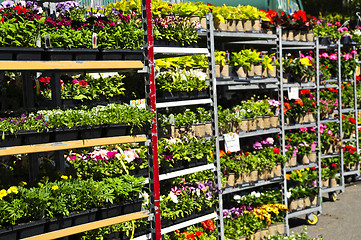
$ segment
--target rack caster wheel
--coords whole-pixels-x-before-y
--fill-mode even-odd
[[[314,214],[310,214],[306,216],[307,223],[311,225],[316,225],[318,222],[318,216]]]
[[[352,182],[354,178],[355,177],[350,177],[352,176],[345,178],[345,183],[349,183],[348,184]]]
[[[329,193],[329,199],[334,202],[337,201],[337,193],[335,192],[331,193]]]

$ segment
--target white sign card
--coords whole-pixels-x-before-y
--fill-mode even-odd
[[[288,97],[290,100],[293,99],[299,99],[299,87],[290,87],[288,90]]]
[[[136,106],[141,109],[145,109],[146,107],[146,99],[137,99],[135,100],[131,100],[130,103],[131,106]]]
[[[228,152],[228,151],[232,152],[236,152],[240,151],[240,147],[239,136],[237,133],[226,133],[228,134],[224,134],[225,146],[225,151]]]

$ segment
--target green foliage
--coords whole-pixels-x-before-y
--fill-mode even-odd
[[[198,71],[191,71],[181,70],[176,72],[170,71],[162,72],[157,74],[156,78],[156,82],[157,90],[170,92],[175,91],[188,91],[186,92],[195,91],[201,91],[209,88],[206,82],[206,74],[202,72]]]

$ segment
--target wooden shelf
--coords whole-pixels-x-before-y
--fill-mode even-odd
[[[142,69],[144,65],[141,61],[0,61],[0,71],[58,71],[81,70],[98,71],[105,70],[110,71],[108,70]]]
[[[0,156],[1,156],[30,153],[45,152],[63,150],[67,149],[80,148],[90,147],[104,145],[119,144],[128,143],[143,142],[147,141],[146,135],[137,135],[133,136],[123,136],[103,138],[86,139],[82,140],[77,140],[61,142],[56,142],[41,144],[20,146],[6,147],[0,148]]]
[[[87,231],[93,230],[96,229],[103,227],[110,226],[116,224],[133,220],[145,218],[149,216],[149,212],[147,211],[140,211],[142,212],[138,212],[120,216],[92,222],[63,229],[30,237],[21,239],[24,240],[41,240],[45,239],[49,240],[51,239],[55,239],[72,235]]]

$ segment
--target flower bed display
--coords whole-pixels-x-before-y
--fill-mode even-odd
[[[277,178],[281,179],[281,165],[284,163],[285,159],[280,153],[280,149],[274,146],[274,139],[270,137],[260,141],[255,141],[253,145],[253,152],[244,152],[233,154],[221,151],[220,155],[221,167],[223,175],[225,178],[224,187],[243,187],[251,185],[256,182],[260,182]]]

